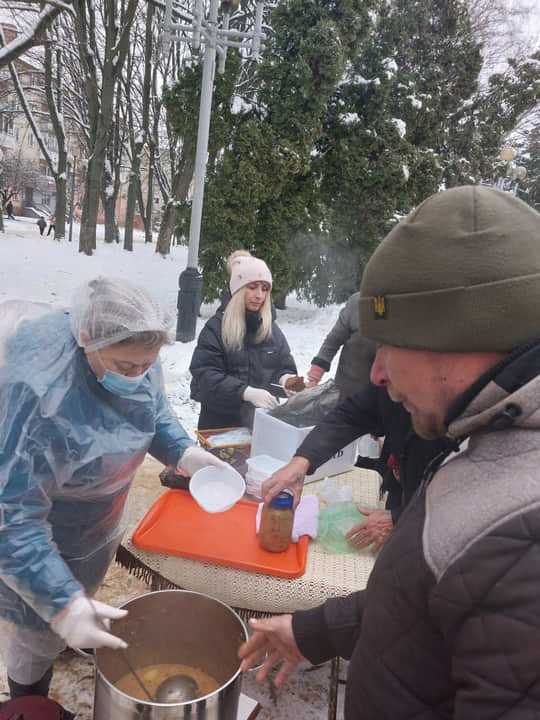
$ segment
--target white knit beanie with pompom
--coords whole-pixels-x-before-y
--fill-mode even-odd
[[[231,265],[230,290],[232,294],[247,284],[260,281],[265,282],[272,286],[272,276],[269,268],[263,260],[250,256],[240,256],[235,258]]]

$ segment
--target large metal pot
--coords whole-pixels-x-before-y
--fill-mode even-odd
[[[137,699],[119,690],[114,684],[129,671],[121,652],[102,647],[95,652],[96,677],[93,720],[195,720],[236,720],[242,678],[237,653],[239,646],[248,636],[246,627],[241,619],[229,606],[207,595],[181,590],[165,590],[139,596],[122,606],[129,611],[126,617],[111,624],[111,631],[126,640],[129,646],[125,652],[132,666],[136,669],[158,664],[180,664],[200,669],[216,680],[220,686],[215,692],[188,702],[171,705]]]

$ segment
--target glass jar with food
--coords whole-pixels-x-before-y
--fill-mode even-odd
[[[291,537],[294,517],[293,502],[293,496],[288,492],[280,492],[269,504],[264,504],[262,509],[259,536],[259,542],[262,548],[271,552],[282,552],[286,551],[291,541]]]

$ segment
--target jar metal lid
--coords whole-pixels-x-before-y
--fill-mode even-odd
[[[271,500],[270,504],[272,507],[288,509],[293,507],[293,496],[288,492],[280,492],[276,497]]]

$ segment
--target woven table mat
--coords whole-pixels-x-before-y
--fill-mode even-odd
[[[135,482],[131,492],[135,497],[132,507],[131,521],[124,541],[117,555],[117,560],[135,574],[149,581],[154,573],[175,587],[213,595],[229,605],[266,613],[281,613],[313,607],[320,604],[330,597],[337,597],[364,588],[374,563],[374,557],[369,551],[334,554],[327,551],[315,540],[310,540],[305,573],[298,579],[287,579],[241,570],[176,556],[139,550],[131,543],[131,536],[147,511],[163,490],[159,485],[156,474],[156,487],[147,482],[139,483]],[[379,497],[380,477],[376,472],[361,468],[355,468],[332,478],[337,486],[350,485],[353,489],[354,500],[372,506],[381,506]],[[304,487],[305,494],[316,493],[321,482],[315,482]],[[321,500],[321,508],[326,505]]]

